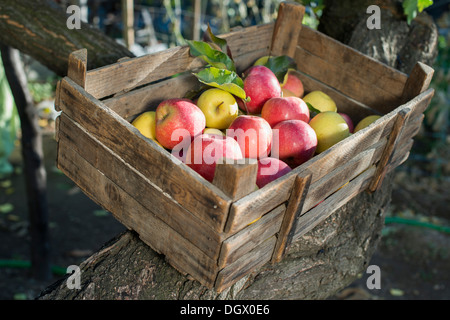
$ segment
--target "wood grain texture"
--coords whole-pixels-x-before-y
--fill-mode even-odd
[[[179,271],[190,274],[207,287],[212,287],[216,277],[217,267],[216,261],[208,257],[201,251],[155,216],[121,188],[85,160],[66,144],[60,144],[58,148],[58,168],[77,184],[89,197],[109,211],[119,213],[115,217],[128,228],[136,231],[141,239],[154,250],[165,255],[167,260]]]
[[[295,58],[299,69],[314,78],[325,83],[346,95],[384,114],[389,112],[399,105],[403,89],[407,79],[406,75],[341,43],[336,40],[308,27],[304,26],[300,33]]]
[[[279,6],[277,20],[276,20],[273,32],[271,48],[271,55],[275,56],[284,55],[294,57],[296,46],[296,40],[299,36],[302,26],[302,22],[305,11],[305,7],[295,2],[282,2]]]
[[[84,48],[73,52],[69,55],[68,64],[68,77],[70,78],[81,87],[85,88],[86,83],[87,61],[87,49]]]
[[[216,166],[214,178],[212,183],[215,185],[234,201],[239,199],[249,194],[255,190],[256,186],[256,179],[258,168],[258,163],[256,159],[242,159],[240,160],[224,159],[223,163],[218,163]]]
[[[377,165],[377,169],[373,179],[369,187],[369,191],[373,192],[377,190],[381,185],[382,180],[387,172],[386,166],[392,158],[394,150],[399,142],[405,124],[410,114],[411,109],[405,108],[398,112],[390,135],[387,143],[380,160]]]
[[[296,176],[294,183],[285,213],[283,219],[280,229],[277,235],[277,240],[272,257],[272,263],[277,263],[281,260],[285,252],[286,246],[289,241],[288,237],[293,226],[294,222],[301,213],[305,199],[308,194],[312,174],[306,170],[300,174]]]
[[[119,156],[106,147],[88,133],[86,130],[62,113],[58,118],[59,128],[58,135],[60,144],[71,148],[94,167],[96,168],[109,179],[114,182],[125,192],[142,206],[169,226],[201,250],[208,256],[213,259],[217,259],[223,239],[222,235],[208,226],[207,224],[181,206],[172,198],[167,193],[161,192],[160,188],[156,186],[147,178],[135,169],[122,160]],[[115,210],[113,212],[121,221],[125,219],[120,217],[125,213]],[[124,203],[124,205],[132,205]]]
[[[284,214],[286,210],[286,205],[282,204],[271,211],[256,221],[250,224],[245,228],[227,239],[223,243],[219,260],[219,268],[223,268],[237,260],[263,242],[277,233],[280,229]]]
[[[413,68],[407,80],[402,93],[402,102],[405,103],[423,92],[428,89],[434,73],[434,69],[421,62],[417,62]]]
[[[95,98],[99,99],[110,96],[119,92],[127,92],[135,88],[157,81],[165,79],[173,75],[190,70],[195,70],[205,65],[205,62],[199,58],[189,56],[189,46],[181,46],[172,48],[156,53],[130,59],[88,71],[86,82],[86,91],[90,93]],[[236,64],[237,70],[242,71],[249,66],[258,58],[269,53],[270,40],[273,28],[273,24],[266,24],[242,29],[238,31],[229,33],[221,36],[226,39],[232,51]]]

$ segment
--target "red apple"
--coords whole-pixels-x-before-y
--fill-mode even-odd
[[[250,101],[246,103],[247,110],[243,109],[243,111],[247,111],[251,114],[259,114],[265,102],[271,98],[281,96],[281,89],[280,84],[274,73],[268,68],[264,66],[258,65],[249,68],[244,79],[244,90],[250,99]]]
[[[286,163],[276,158],[269,157],[258,160],[258,167],[256,184],[260,188],[286,174],[292,170]]]
[[[348,114],[343,113],[339,112],[339,114],[343,117],[347,124],[349,128],[349,132],[352,133],[353,133],[354,127],[353,121],[352,120]]]
[[[295,96],[300,98],[303,96],[304,92],[304,87],[302,82],[298,76],[296,76],[295,71],[288,71],[288,72],[285,77],[284,81],[281,85],[281,87],[284,94],[287,90],[287,92],[286,96],[291,94]]]
[[[261,112],[261,116],[269,123],[272,128],[278,123],[285,120],[301,120],[305,122],[309,122],[310,118],[310,114],[309,109],[307,105],[301,98],[295,97],[280,97],[278,98],[272,98],[267,101],[264,105]]]
[[[185,161],[187,165],[207,180],[211,182],[213,181],[216,165],[221,161],[225,162],[225,159],[231,159],[238,160],[243,158],[240,147],[236,141],[229,137],[219,135],[203,134],[194,138],[194,139],[188,149]]]
[[[179,143],[188,139],[191,139],[200,134],[205,129],[206,121],[204,113],[191,101],[192,100],[175,98],[166,100],[160,103],[156,109],[156,138],[161,145],[166,148],[171,150]]]
[[[268,156],[270,152],[272,143],[272,130],[268,122],[261,117],[252,115],[241,115],[234,120],[226,131],[227,136],[234,138],[240,146],[242,153],[245,158],[251,158],[256,159]]]
[[[279,123],[273,127],[273,132],[274,136],[271,157],[275,157],[287,163],[292,168],[294,168],[309,160],[314,155],[317,145],[317,137],[315,132],[308,123],[300,120],[286,120]]]

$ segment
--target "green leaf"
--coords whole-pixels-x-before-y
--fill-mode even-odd
[[[417,7],[418,7],[418,11],[421,12],[428,7],[432,5],[433,5],[433,0],[418,0]]]
[[[308,102],[306,102],[307,105],[310,112],[313,113],[317,114],[321,112],[321,111],[315,108]]]
[[[270,57],[264,65],[268,68],[275,74],[281,84],[284,80],[284,77],[288,70],[291,69],[296,69],[297,67],[295,61],[290,57],[285,55],[281,55],[283,56]]]
[[[190,48],[190,54],[193,56],[199,57],[212,66],[221,69],[226,69],[232,71],[236,71],[235,67],[234,62],[228,55],[221,51],[212,48],[211,45],[204,41],[200,41],[186,40]]]
[[[206,34],[205,32],[205,37],[208,37],[210,41],[218,46],[221,50],[221,51],[225,53],[232,59],[232,56],[231,51],[228,45],[226,40],[218,37],[214,35],[211,29],[209,23],[208,26]]]
[[[198,79],[201,82],[209,86],[215,87],[227,91],[232,94],[246,101],[247,97],[243,87],[243,80],[234,72],[229,70],[212,67],[207,68],[203,69],[199,72],[194,74]]]
[[[413,19],[417,16],[418,6],[418,0],[404,0],[402,4],[404,11],[404,13],[407,17],[407,23],[410,24]]]

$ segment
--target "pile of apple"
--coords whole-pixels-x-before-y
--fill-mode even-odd
[[[285,80],[281,83],[270,69],[263,65],[256,63],[244,73],[244,91],[249,98],[247,102],[220,88],[214,87],[207,88],[194,100],[179,98],[165,100],[158,105],[155,111],[147,111],[138,116],[132,123],[143,135],[155,141],[207,180],[212,182],[217,163],[226,159],[238,160],[246,158],[255,159],[258,163],[258,171],[256,184],[260,188],[290,171],[303,163],[376,120],[378,116],[363,119],[355,128],[351,119],[347,114],[339,113],[335,102],[323,92],[316,90],[305,95],[302,82],[296,73],[291,70],[286,75]]]

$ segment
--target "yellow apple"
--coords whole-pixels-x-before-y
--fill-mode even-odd
[[[322,112],[327,111],[332,111],[337,112],[337,107],[335,101],[329,96],[325,93],[321,91],[317,90],[315,90],[305,95],[303,98],[304,101],[311,104],[314,108]]]
[[[254,62],[254,65],[264,65],[266,62],[267,64],[267,62],[270,57],[271,56],[263,56],[261,57]]]
[[[369,125],[380,118],[382,116],[376,115],[371,115],[362,119],[356,126],[354,130],[354,134],[355,133],[360,130],[361,130]]]
[[[218,135],[225,136],[225,133],[222,131],[218,129],[214,128],[205,128],[204,132],[202,133],[207,134],[213,134]]]
[[[220,129],[227,129],[233,121],[238,115],[239,109],[236,100],[232,94],[224,90],[217,88],[212,88],[203,92],[198,99],[197,104],[204,114],[206,119],[206,127]]]
[[[158,145],[162,145],[157,141],[156,136],[156,112],[154,111],[146,111],[140,115],[132,121],[132,125],[138,129],[141,134],[148,138],[154,140]]]
[[[316,153],[320,153],[326,150],[340,141],[348,137],[349,135],[349,128],[346,122],[343,117],[336,112],[330,111],[325,111],[318,114],[312,118],[309,124],[313,129],[316,133],[318,142],[316,150]]]

